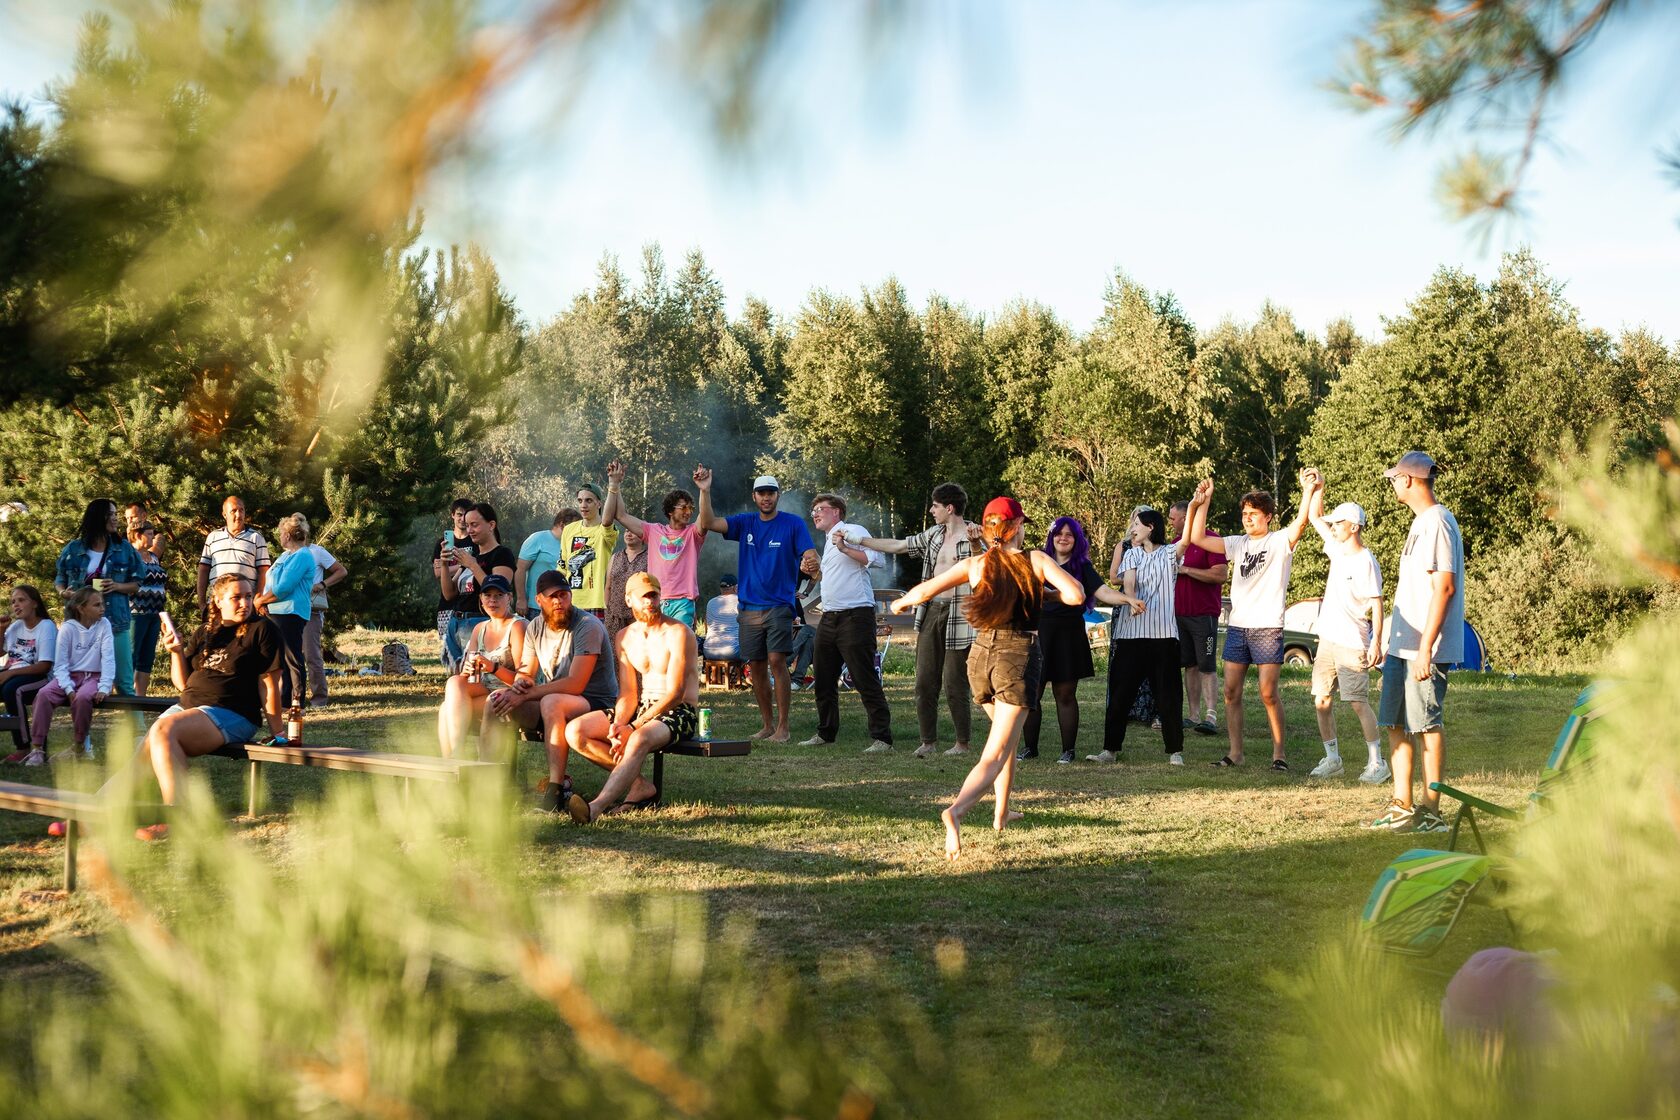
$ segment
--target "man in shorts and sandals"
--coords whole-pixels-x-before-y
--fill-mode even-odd
[[[695,525],[738,542],[739,610],[738,618],[740,658],[748,664],[762,727],[750,737],[756,740],[788,743],[791,693],[788,659],[793,649],[793,624],[795,600],[800,573],[818,577],[822,568],[804,519],[777,510],[781,488],[776,477],[761,474],[752,485],[755,510],[723,518],[713,514],[710,469],[699,466],[692,475],[699,492],[699,514]],[[772,677],[775,702],[772,706]]]
[[[604,624],[591,613],[573,607],[569,573],[550,571],[540,574],[536,586],[540,616],[528,621],[522,661],[511,685],[491,692],[485,704],[497,715],[504,716],[523,729],[543,731],[549,762],[549,774],[541,789],[540,807],[551,812],[563,809],[569,792],[564,769],[567,753],[566,724],[593,712],[611,712],[618,696],[618,682]]]
[[[612,712],[593,712],[568,724],[567,741],[581,756],[610,772],[599,794],[591,803],[574,793],[567,798],[567,809],[575,823],[588,824],[616,806],[621,811],[658,807],[658,789],[640,775],[648,752],[694,737],[698,731],[699,663],[695,633],[685,623],[662,612],[660,581],[647,573],[636,573],[627,580],[625,598],[635,620],[619,634],[616,656],[621,693]]]
[[[1434,498],[1435,460],[1421,451],[1408,451],[1386,473],[1398,500],[1415,514],[1399,562],[1392,623],[1387,642],[1378,723],[1389,730],[1394,795],[1385,812],[1367,826],[1395,831],[1442,832],[1450,828],[1439,812],[1439,794],[1429,786],[1444,779],[1445,743],[1442,708],[1447,689],[1446,666],[1461,663],[1464,655],[1464,558],[1462,537],[1456,518]],[[1423,787],[1414,806],[1412,791],[1414,753],[1421,746]]]
[[[1368,521],[1364,509],[1355,502],[1343,502],[1325,517],[1323,479],[1316,470],[1306,472],[1309,492],[1306,502],[1311,522],[1322,539],[1330,566],[1315,629],[1319,642],[1313,667],[1312,690],[1325,756],[1309,775],[1315,778],[1339,777],[1345,769],[1339,751],[1333,703],[1337,695],[1352,708],[1360,724],[1367,749],[1367,762],[1359,776],[1361,782],[1378,785],[1391,777],[1379,737],[1375,713],[1369,702],[1369,672],[1382,661],[1383,583],[1379,563],[1362,541],[1362,532]]]
[[[1205,479],[1196,491],[1206,499],[1192,503],[1188,543],[1225,558],[1231,569],[1231,605],[1224,648],[1224,691],[1229,752],[1211,765],[1222,769],[1243,764],[1243,693],[1249,665],[1256,666],[1260,696],[1268,718],[1273,746],[1272,770],[1286,771],[1284,714],[1278,690],[1283,658],[1283,626],[1293,551],[1304,531],[1307,515],[1305,499],[1289,527],[1274,531],[1270,527],[1276,506],[1271,494],[1255,490],[1242,496],[1239,512],[1244,533],[1231,536],[1209,536],[1205,525],[1213,480]]]
[[[1229,570],[1226,561],[1193,544],[1187,544],[1180,562],[1174,598],[1185,699],[1184,729],[1211,736],[1218,733],[1216,706],[1217,655],[1216,650],[1218,616],[1222,607],[1222,588]],[[1174,545],[1184,537],[1189,502],[1179,501],[1170,506],[1167,517]]]

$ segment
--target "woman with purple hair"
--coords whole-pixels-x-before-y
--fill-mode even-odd
[[[1083,616],[1098,588],[1105,583],[1090,562],[1088,541],[1080,521],[1064,515],[1053,521],[1042,550],[1080,584],[1086,593],[1085,603],[1078,607],[1068,607],[1046,594],[1040,622],[1040,643],[1044,666],[1035,703],[1027,714],[1023,744],[1017,756],[1019,760],[1037,757],[1042,718],[1043,685],[1049,684],[1055,701],[1062,748],[1059,763],[1073,763],[1079,723],[1078,682],[1094,676],[1094,668]]]

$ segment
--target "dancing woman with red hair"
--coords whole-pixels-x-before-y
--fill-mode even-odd
[[[938,576],[915,587],[891,605],[894,613],[902,613],[965,581],[973,587],[964,610],[977,635],[967,664],[970,688],[992,722],[988,740],[951,806],[941,813],[946,829],[946,857],[954,861],[961,853],[960,821],[990,786],[996,794],[994,828],[999,831],[1020,815],[1008,809],[1015,759],[1014,744],[1039,688],[1042,660],[1037,638],[1044,585],[1049,584],[1067,606],[1083,606],[1086,590],[1052,559],[1042,551],[1023,552],[1024,514],[1016,499],[998,496],[985,507],[981,530],[988,549],[983,555],[964,559]]]

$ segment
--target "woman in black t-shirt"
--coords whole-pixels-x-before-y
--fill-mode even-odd
[[[449,603],[452,614],[445,640],[446,656],[450,658],[449,670],[453,674],[460,670],[459,662],[473,629],[488,618],[479,601],[479,590],[490,575],[500,575],[512,586],[517,559],[512,551],[500,543],[495,509],[487,503],[479,502],[465,513],[464,529],[472,544],[467,549],[453,548],[440,550],[439,578],[443,599]]]
[[[270,681],[265,700],[263,679],[281,668],[283,644],[275,624],[254,612],[252,584],[239,575],[227,574],[217,579],[211,591],[212,608],[208,622],[184,637],[168,625],[162,630],[162,646],[170,655],[172,681],[180,691],[180,701],[161,715],[148,732],[142,750],[150,757],[164,804],[175,804],[178,781],[188,758],[207,754],[228,743],[244,743],[254,735],[265,716],[274,735],[281,734],[277,681]],[[157,824],[138,830],[139,839],[154,840],[167,837],[167,824]]]

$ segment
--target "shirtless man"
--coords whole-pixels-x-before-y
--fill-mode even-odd
[[[617,676],[621,689],[614,712],[593,712],[568,724],[565,737],[572,750],[611,773],[592,803],[573,793],[566,804],[575,823],[588,824],[625,798],[622,810],[658,806],[658,789],[640,775],[647,752],[696,735],[698,718],[699,664],[695,634],[687,625],[662,613],[660,581],[646,573],[634,573],[626,583],[625,598],[635,620],[618,635]]]
[[[955,731],[955,745],[943,753],[960,756],[969,750],[971,730],[971,697],[966,666],[975,635],[962,610],[971,586],[964,582],[941,592],[918,609],[915,619],[915,631],[930,638],[916,642],[915,696],[920,732],[920,745],[914,753],[920,759],[936,754],[938,737],[938,699],[942,683]],[[922,532],[903,539],[863,538],[853,543],[863,548],[922,559],[922,583],[933,581],[960,562],[985,550],[978,538],[979,527],[963,520],[967,501],[966,490],[952,481],[934,487],[928,512],[936,524]]]

